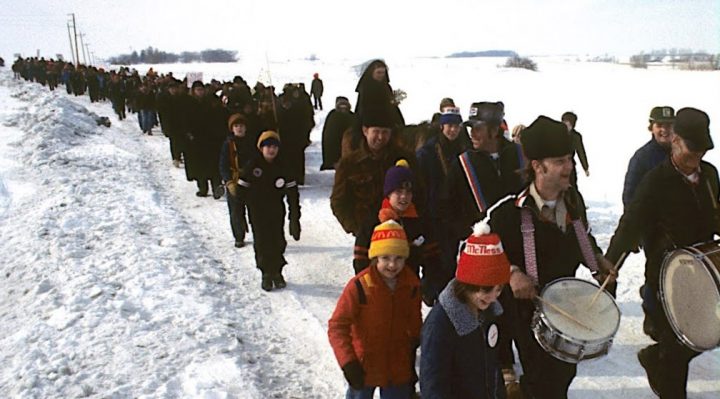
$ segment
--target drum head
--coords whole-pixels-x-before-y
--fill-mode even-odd
[[[542,304],[540,305],[547,321],[551,326],[566,335],[576,339],[590,342],[611,339],[616,333],[619,327],[620,319],[620,311],[611,295],[603,290],[591,307],[589,305],[593,297],[598,291],[599,287],[585,280],[574,278],[562,278],[552,282],[544,288],[541,295],[543,300],[551,303],[571,315],[585,326],[583,326],[549,306]]]
[[[670,323],[679,339],[692,349],[699,351],[710,350],[720,345],[720,289],[716,269],[704,262],[713,262],[700,252],[696,254],[684,249],[675,251],[666,257],[661,271],[660,286],[662,303]]]

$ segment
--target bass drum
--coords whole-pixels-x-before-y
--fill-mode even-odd
[[[604,290],[599,295],[595,302],[590,306],[593,297],[600,287],[588,281],[575,278],[561,278],[546,285],[541,294],[542,301],[538,302],[531,324],[535,338],[542,348],[557,359],[570,363],[577,363],[583,360],[597,358],[607,354],[619,327],[620,319],[620,311],[613,297]],[[566,313],[559,312],[558,308]]]
[[[699,352],[711,350],[720,346],[720,271],[717,266],[720,262],[720,247],[718,243],[712,242],[676,250],[668,254],[663,261],[660,277],[660,299],[670,325],[678,338],[684,345],[693,350]]]

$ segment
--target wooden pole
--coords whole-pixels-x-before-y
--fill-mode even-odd
[[[593,297],[587,308],[590,309],[597,299],[602,291],[606,288],[610,280],[610,276],[608,275]],[[618,272],[619,267],[627,256],[628,252],[624,252],[620,257],[614,266],[613,272]]]

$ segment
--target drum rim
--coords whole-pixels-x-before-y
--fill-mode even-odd
[[[613,341],[619,329],[622,313],[614,298],[606,291],[603,292],[611,301],[618,313],[618,317],[613,330],[612,333],[605,337],[592,340],[582,339],[567,336],[558,326],[554,325],[550,319],[545,316],[544,312],[539,312],[539,316],[550,326],[565,338],[565,337],[570,338],[573,342],[594,343],[603,342],[608,340]],[[576,281],[580,281],[598,289],[600,287],[587,280],[575,277],[563,277],[554,280],[545,285],[545,286],[541,291],[540,296],[542,297],[548,288],[554,284],[557,283],[568,280]],[[538,306],[544,309],[544,305],[540,302]]]
[[[665,289],[664,289],[667,271],[670,259],[674,255],[678,253],[685,253],[700,261],[707,271],[715,283],[718,295],[720,296],[720,277],[706,262],[707,255],[698,249],[698,245],[685,247],[674,250],[667,253],[664,258],[661,266],[659,284],[660,301],[663,307],[667,321],[678,339],[683,344],[689,348],[697,352],[705,352],[720,347],[720,337],[714,346],[707,348],[698,346],[690,340],[686,334],[680,330],[675,318],[669,308],[670,305],[666,303],[665,296]]]

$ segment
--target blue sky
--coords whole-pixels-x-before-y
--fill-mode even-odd
[[[408,1],[394,0],[326,0],[310,1],[288,0],[250,0],[162,1],[130,0],[114,1],[0,0],[0,55],[9,60],[15,52],[33,56],[38,48],[44,57],[62,53],[68,59],[69,51],[67,26],[68,13],[75,12],[79,28],[98,59],[151,46],[168,51],[195,50],[218,48],[237,50],[242,54],[269,53],[272,58],[316,55],[327,58],[338,56],[361,57],[385,57],[403,55],[440,56],[463,50],[512,49],[524,55],[589,54],[631,55],[638,52],[671,47],[701,49],[720,54],[720,0],[608,0],[604,1],[516,0],[493,1],[481,0]]]

